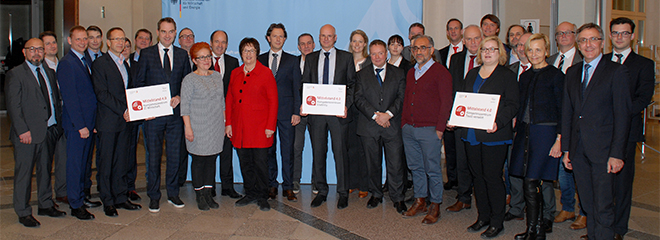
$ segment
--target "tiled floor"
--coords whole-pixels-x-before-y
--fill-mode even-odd
[[[264,213],[254,205],[235,207],[233,199],[219,196],[215,198],[220,204],[220,208],[202,212],[197,209],[191,184],[187,183],[181,190],[181,198],[187,205],[182,209],[177,209],[161,199],[161,212],[154,214],[145,209],[148,204],[145,188],[143,148],[139,145],[138,176],[137,186],[139,194],[145,199],[138,202],[145,208],[138,211],[119,210],[119,216],[114,218],[106,217],[100,208],[90,209],[97,219],[90,221],[80,221],[70,216],[55,219],[36,215],[36,203],[32,204],[35,216],[42,224],[39,228],[29,229],[19,224],[12,205],[13,183],[13,150],[8,139],[9,124],[6,115],[0,114],[1,138],[0,145],[0,239],[336,239],[480,239],[479,234],[466,232],[466,227],[476,220],[476,208],[457,213],[442,212],[441,220],[433,226],[422,226],[421,217],[405,219],[395,212],[391,202],[387,198],[382,205],[374,209],[366,209],[367,199],[360,199],[355,193],[350,195],[348,208],[341,210],[336,209],[336,197],[332,186],[328,202],[318,208],[312,209],[309,205],[314,196],[309,185],[303,185],[298,202],[289,202],[281,197],[270,201],[273,210]],[[647,149],[646,160],[636,159],[636,176],[633,193],[633,204],[630,222],[630,230],[625,239],[660,239],[660,155]],[[553,233],[548,234],[548,239],[578,239],[586,230],[569,230],[570,222],[555,224]],[[524,231],[525,225],[524,221],[505,222],[505,231],[496,239],[512,239],[515,234]],[[648,124],[648,144],[660,150],[660,125],[656,120]],[[456,191],[445,191],[443,208],[455,202]],[[69,213],[67,204],[59,207]],[[236,188],[240,193],[243,186],[237,183]],[[32,199],[36,199],[36,189],[35,185]]]

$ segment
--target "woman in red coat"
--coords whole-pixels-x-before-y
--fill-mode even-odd
[[[226,99],[226,134],[230,139],[238,154],[246,196],[236,202],[236,206],[243,206],[255,202],[263,212],[271,209],[267,201],[268,193],[268,173],[267,156],[268,148],[272,146],[274,142],[273,136],[276,126],[278,107],[278,101],[276,81],[270,69],[257,62],[257,56],[259,52],[259,42],[253,38],[244,38],[239,44],[239,51],[244,64],[232,71]]]

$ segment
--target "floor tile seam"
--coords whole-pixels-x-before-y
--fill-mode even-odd
[[[278,200],[278,204],[276,207],[272,208],[281,213],[291,217],[303,223],[332,236],[341,239],[367,239],[367,238],[360,236],[353,232],[315,216],[302,210]]]
[[[641,231],[631,229],[631,230],[627,231],[629,232],[624,236],[629,237],[633,237],[638,239],[653,240],[660,240],[660,236],[653,234]]]

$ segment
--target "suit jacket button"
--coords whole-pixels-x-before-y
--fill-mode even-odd
[[[579,116],[579,119],[582,119],[582,116]]]
[[[242,93],[242,89],[238,91],[240,92],[238,93]]]

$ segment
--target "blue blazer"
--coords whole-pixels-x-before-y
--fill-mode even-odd
[[[73,49],[60,60],[57,70],[57,78],[60,88],[61,95],[63,102],[63,109],[62,120],[63,128],[67,131],[77,131],[86,127],[90,132],[94,129],[95,124],[97,101],[93,87],[89,71],[73,51]]]
[[[299,64],[299,60],[297,57],[283,51],[280,61],[275,77],[274,75],[277,84],[278,102],[279,102],[277,119],[281,121],[290,121],[292,115],[299,115],[301,102],[301,74]],[[271,66],[268,62],[268,54],[271,52],[269,51],[260,55],[258,58],[262,65],[267,66]]]
[[[138,65],[138,70],[135,81],[135,86],[139,87],[155,85],[167,83],[170,85],[171,97],[179,96],[180,94],[181,83],[184,77],[191,72],[191,67],[189,63],[189,57],[186,51],[176,46],[172,46],[173,52],[173,61],[171,73],[169,76],[166,75],[161,62],[159,53],[158,44],[141,50]],[[180,109],[178,105],[174,110],[174,116],[180,116]]]

